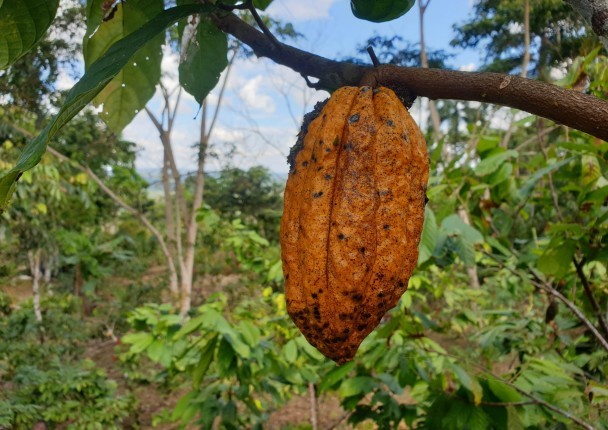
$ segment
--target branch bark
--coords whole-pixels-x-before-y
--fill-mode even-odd
[[[258,57],[267,57],[279,64],[284,65],[305,76],[318,78],[321,87],[330,91],[345,85],[359,85],[364,77],[371,77],[377,83],[391,88],[401,95],[409,94],[411,90],[419,96],[423,96],[432,99],[452,99],[485,102],[515,108],[546,118],[608,141],[608,102],[595,97],[542,82],[504,74],[415,68],[386,65],[374,67],[335,61],[280,43],[280,47],[273,43],[261,32],[252,27],[233,14],[228,14],[222,17],[215,16],[215,23],[221,30],[232,35],[250,47]]]

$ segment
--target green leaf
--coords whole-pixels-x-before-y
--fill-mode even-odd
[[[130,60],[97,96],[93,101],[96,106],[103,106],[103,110],[100,115],[104,122],[117,134],[123,130],[154,95],[156,85],[160,78],[161,54],[161,46],[164,41],[163,34],[158,34],[136,52]],[[85,59],[85,68],[99,58],[117,40],[122,39],[135,31],[163,10],[163,0],[131,0],[118,4],[112,19],[102,22],[92,36],[88,39]]]
[[[377,385],[376,381],[372,378],[367,376],[359,376],[353,378],[344,380],[340,387],[339,391],[340,397],[347,397],[354,396],[360,394],[364,394],[368,393],[374,389]]]
[[[441,232],[450,236],[455,235],[460,235],[468,241],[474,243],[483,242],[483,237],[481,233],[473,227],[467,224],[458,216],[459,215],[454,214],[447,217],[442,221],[441,228]]]
[[[6,68],[34,47],[44,35],[55,17],[60,0],[5,0],[0,3],[0,70]]]
[[[479,405],[482,399],[483,395],[483,389],[479,383],[476,377],[471,375],[458,365],[454,363],[451,365],[452,369],[464,388],[471,392],[473,396],[473,400],[475,405]]]
[[[261,10],[265,10],[272,2],[274,0],[253,0],[253,3],[256,8]]]
[[[484,176],[492,173],[496,171],[504,162],[510,158],[517,157],[518,152],[514,150],[508,150],[490,156],[481,160],[479,164],[475,167],[474,171],[476,175],[480,176]]]
[[[121,341],[127,344],[131,344],[130,352],[137,354],[143,351],[154,341],[154,337],[150,333],[141,332],[137,333],[130,333],[122,337]]]
[[[213,336],[207,343],[200,353],[200,358],[198,363],[194,369],[192,373],[194,387],[198,387],[202,381],[208,370],[213,359],[217,343],[217,336]]]
[[[351,8],[352,12],[357,18],[374,22],[384,22],[396,19],[403,15],[411,9],[415,3],[415,0],[376,0],[372,1],[368,0],[351,0]]]
[[[521,401],[522,398],[519,392],[512,387],[497,379],[493,378],[488,378],[487,382],[489,387],[492,392],[500,401],[509,403]]]
[[[297,357],[297,346],[296,341],[292,339],[284,345],[282,352],[282,355],[287,363],[294,363]]]
[[[581,181],[584,186],[588,186],[596,181],[602,176],[601,169],[598,159],[592,155],[583,155],[581,159]]]
[[[523,200],[529,196],[537,182],[544,176],[557,170],[568,163],[573,160],[573,156],[545,167],[539,170],[526,180],[526,181],[522,187],[518,192],[518,199]]]
[[[350,362],[335,368],[328,372],[320,383],[319,386],[319,391],[325,391],[330,389],[343,379],[352,370],[354,366],[354,362]]]
[[[222,72],[228,64],[227,58],[228,46],[227,36],[208,18],[201,17],[194,35],[186,40],[182,49],[182,60],[179,66],[179,80],[184,89],[195,98],[200,105],[208,94],[216,85]]]
[[[436,245],[438,233],[438,228],[434,213],[428,205],[425,209],[425,216],[423,229],[421,239],[419,246],[418,264],[420,265],[429,259],[433,254]]]
[[[546,275],[551,275],[561,279],[569,270],[576,247],[574,243],[568,241],[557,246],[553,246],[547,249],[539,259],[537,263],[537,268]]]
[[[38,164],[46,150],[47,142],[56,135],[58,131],[90,102],[115,77],[136,51],[174,22],[181,18],[197,13],[206,13],[212,11],[213,7],[205,5],[186,5],[165,10],[140,28],[111,46],[89,69],[76,85],[72,88],[59,112],[36,138],[28,143],[24,149],[16,165],[0,179],[0,213],[5,209],[15,189],[16,182],[23,173]]]

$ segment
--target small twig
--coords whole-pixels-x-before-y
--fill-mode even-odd
[[[351,414],[350,412],[344,412],[341,417],[338,418],[338,420],[324,430],[333,430],[339,426],[344,420],[348,418]]]
[[[262,31],[278,49],[282,49],[283,47],[276,37],[270,31],[257,12],[257,11],[251,0],[249,0],[249,6],[248,8],[254,19],[259,27]]]
[[[372,46],[370,45],[366,49],[374,66],[374,67],[378,67],[380,64],[379,60],[378,59]]]
[[[608,324],[603,316],[601,308],[594,295],[589,282],[583,270],[583,267],[585,263],[584,259],[579,262],[574,256],[573,261],[577,274],[583,286],[586,295],[592,307],[596,314],[598,319],[599,325],[604,335],[608,338]]]
[[[318,90],[325,89],[325,87],[319,82],[314,83],[310,81],[309,77],[304,74],[301,74],[301,75],[304,79],[308,87],[314,89]]]
[[[558,217],[560,221],[563,221],[563,216],[560,209],[557,194],[555,189],[553,179],[553,175],[549,171],[548,176],[549,187],[554,207],[556,211]],[[537,121],[537,133],[539,146],[546,162],[549,158],[546,149],[544,145],[544,140],[541,134],[542,124],[543,126],[543,120],[539,118]]]

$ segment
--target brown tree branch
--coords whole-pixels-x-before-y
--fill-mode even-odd
[[[232,35],[250,47],[258,57],[267,57],[279,64],[284,65],[301,74],[317,78],[324,89],[331,90],[348,85],[359,85],[363,78],[371,75],[377,83],[391,88],[400,94],[414,92],[418,95],[434,99],[449,99],[475,101],[511,107],[544,117],[608,141],[608,103],[593,96],[566,89],[539,81],[503,74],[415,68],[385,65],[374,68],[367,66],[335,61],[280,43],[280,48],[262,33],[246,23],[232,13],[221,17],[215,16],[215,23],[221,30]]]
[[[581,281],[583,288],[588,299],[598,319],[599,325],[604,335],[608,340],[608,324],[606,320],[603,315],[602,309],[596,299],[588,279],[583,270],[584,265],[585,263],[584,259],[580,262],[573,256],[573,262],[578,276]]]

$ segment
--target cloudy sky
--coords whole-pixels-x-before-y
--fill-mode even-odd
[[[295,139],[302,116],[318,101],[327,97],[327,93],[309,90],[299,75],[266,59],[253,58],[236,61],[230,73],[225,94],[220,107],[217,123],[211,138],[214,156],[209,160],[206,171],[216,171],[228,165],[244,168],[262,164],[278,174],[287,172],[286,156]],[[274,0],[267,12],[273,17],[291,23],[304,37],[291,43],[300,48],[331,58],[341,58],[354,55],[357,47],[375,33],[386,36],[401,35],[406,41],[417,42],[419,29],[417,5],[404,16],[388,23],[376,24],[356,19],[350,11],[350,2],[346,0]],[[432,0],[425,16],[427,45],[433,49],[444,49],[457,55],[451,62],[454,68],[473,70],[479,62],[477,54],[449,48],[449,42],[453,36],[452,25],[463,21],[470,12],[470,0]],[[201,114],[196,103],[189,95],[181,99],[173,137],[178,166],[184,172],[193,170],[195,165],[195,153],[191,146],[198,140]],[[160,169],[162,158],[161,145],[157,133],[148,117],[142,112],[124,131],[124,137],[137,143],[140,150],[137,162],[138,169],[147,170]],[[176,85],[178,58],[166,50],[163,62],[164,82],[170,88]],[[147,105],[158,114],[162,109],[161,98],[159,94]],[[217,107],[219,87],[208,98],[212,111]],[[420,110],[415,106],[414,115]]]

